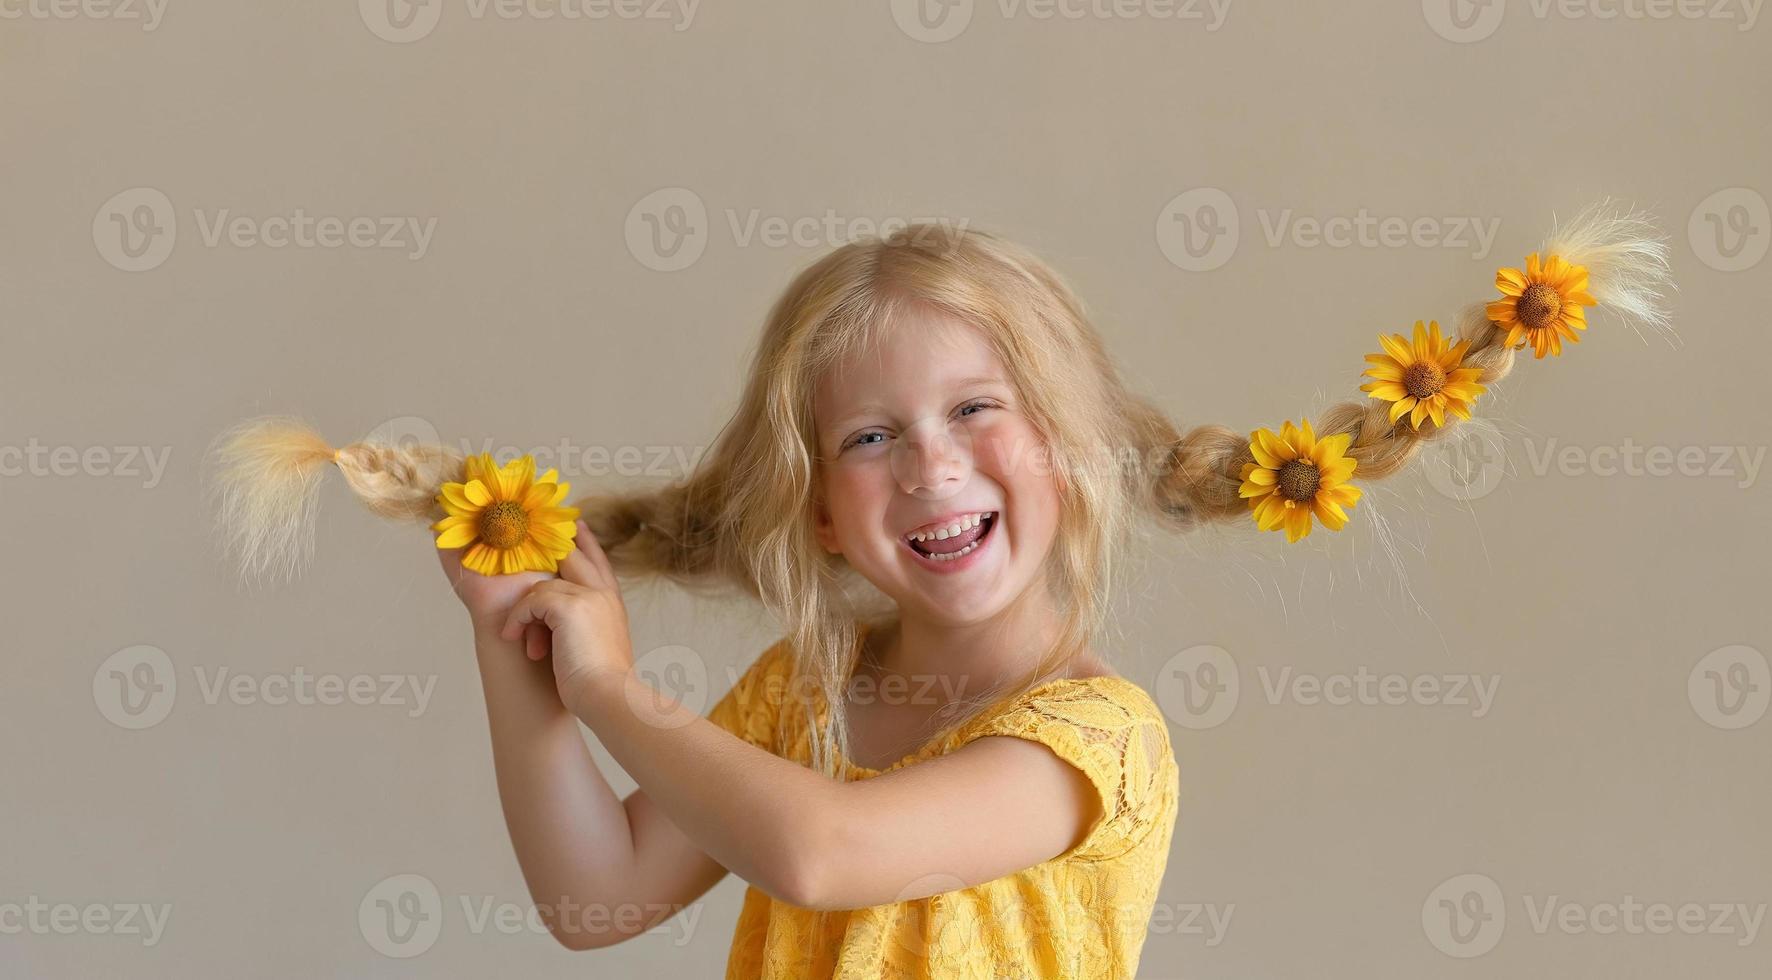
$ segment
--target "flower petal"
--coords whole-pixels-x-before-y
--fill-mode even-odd
[[[439,535],[436,541],[436,547],[440,549],[452,549],[462,547],[476,540],[478,535],[478,526],[470,522],[445,529]]]
[[[1401,365],[1406,367],[1414,363],[1414,356],[1406,341],[1399,335],[1387,335],[1381,334],[1379,339],[1386,352]]]

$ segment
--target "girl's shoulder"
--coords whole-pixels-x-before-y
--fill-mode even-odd
[[[1109,672],[1061,678],[1041,684],[967,725],[955,740],[955,748],[982,737],[1004,736],[1039,742],[1084,774],[1097,792],[1103,815],[1084,839],[1063,857],[1099,860],[1123,855],[1148,838],[1153,830],[1173,823],[1176,811],[1179,775],[1165,715],[1145,688],[1125,676]]]

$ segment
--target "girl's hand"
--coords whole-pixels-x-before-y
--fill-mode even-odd
[[[554,577],[551,573],[531,571],[508,575],[488,576],[464,567],[461,562],[462,549],[438,549],[433,546],[447,580],[458,597],[467,608],[476,625],[485,624],[502,625],[515,603],[534,585]]]
[[[508,611],[499,635],[513,641],[527,629],[550,633],[555,681],[562,703],[576,714],[590,683],[599,675],[624,674],[633,668],[633,658],[626,611],[615,576],[604,552],[582,519],[576,522],[575,548],[560,562],[560,577],[531,583]],[[525,646],[532,661],[548,655],[549,649],[532,641]]]

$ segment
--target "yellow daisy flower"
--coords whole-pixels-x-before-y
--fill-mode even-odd
[[[1358,461],[1345,455],[1353,437],[1346,432],[1318,439],[1307,420],[1302,420],[1302,430],[1286,420],[1279,435],[1265,428],[1253,432],[1249,446],[1255,461],[1242,466],[1240,496],[1249,500],[1254,518],[1262,531],[1285,528],[1290,543],[1310,534],[1313,514],[1330,530],[1340,530],[1349,519],[1342,507],[1355,505],[1363,491],[1347,483]]]
[[[1585,266],[1573,265],[1554,253],[1541,266],[1537,252],[1528,256],[1525,270],[1504,268],[1497,271],[1496,286],[1504,295],[1486,306],[1488,318],[1507,331],[1504,345],[1517,348],[1530,339],[1537,360],[1549,353],[1560,356],[1562,341],[1580,342],[1576,332],[1586,328],[1583,306],[1596,305],[1597,300],[1588,293],[1588,272]]]
[[[511,574],[527,570],[557,572],[558,562],[572,550],[579,508],[557,506],[569,493],[570,483],[559,482],[557,471],[551,468],[536,480],[534,458],[527,454],[498,467],[489,452],[465,460],[464,482],[445,483],[437,500],[449,516],[430,526],[438,535],[436,542],[438,549],[465,548],[462,565],[485,575]]]
[[[1431,418],[1437,427],[1443,427],[1446,412],[1466,420],[1471,418],[1469,407],[1487,387],[1476,383],[1482,369],[1460,367],[1470,342],[1462,339],[1448,350],[1448,338],[1442,337],[1437,321],[1430,321],[1427,331],[1420,320],[1414,324],[1412,345],[1399,334],[1379,335],[1385,353],[1364,356],[1374,366],[1363,372],[1375,380],[1359,386],[1373,397],[1393,402],[1388,415],[1393,424],[1402,414],[1411,413],[1410,423],[1417,431],[1424,416]]]

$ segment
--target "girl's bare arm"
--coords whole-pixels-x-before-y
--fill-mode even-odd
[[[561,704],[548,663],[528,660],[522,642],[499,639],[496,625],[475,624],[475,642],[487,707],[498,790],[509,834],[532,898],[557,939],[571,949],[586,949],[612,945],[658,925],[717,883],[727,872],[680,832],[641,789],[620,800],[598,768],[582,736],[577,719]],[[639,928],[618,932],[613,923],[637,923]]]
[[[651,688],[633,674],[610,673],[589,684],[576,710],[615,758],[683,832],[715,860],[773,897],[809,909],[845,909],[902,901],[982,883],[1045,861],[1076,845],[1101,816],[1100,798],[1086,776],[1043,745],[1014,737],[983,737],[952,753],[862,781],[844,784],[752,745],[677,704],[657,701]]]

